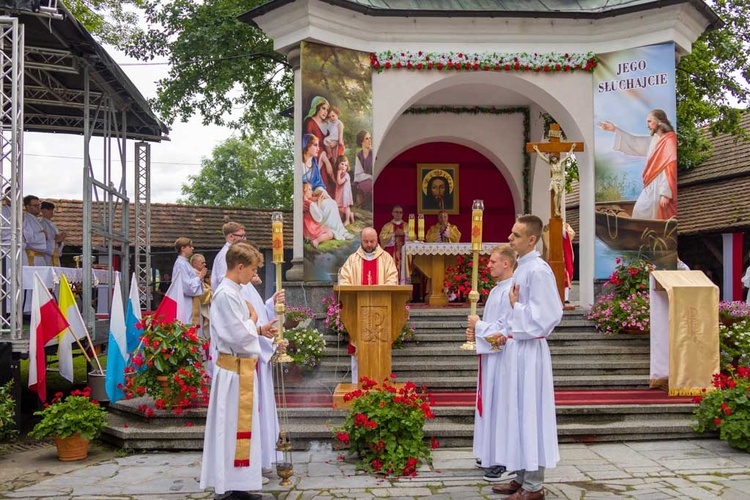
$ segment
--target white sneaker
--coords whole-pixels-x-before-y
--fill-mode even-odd
[[[265,485],[269,483],[270,481],[270,479],[266,477],[262,477],[262,485]]]

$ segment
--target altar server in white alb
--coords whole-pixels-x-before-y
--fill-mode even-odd
[[[503,438],[498,441],[497,460],[516,473],[516,478],[508,484],[493,486],[493,492],[509,495],[511,499],[535,500],[544,498],[543,480],[545,468],[554,468],[559,461],[552,367],[549,347],[546,340],[562,319],[562,306],[552,270],[535,249],[542,233],[543,222],[534,215],[525,215],[518,218],[509,237],[510,246],[518,253],[518,262],[509,296],[512,311],[508,318],[508,340],[504,351],[500,380],[500,408],[497,432]]]
[[[250,302],[258,316],[257,325],[260,336],[261,353],[259,358],[258,377],[258,385],[260,424],[260,434],[262,454],[262,468],[264,473],[270,473],[273,464],[282,460],[282,455],[276,451],[276,441],[279,435],[279,423],[275,397],[273,378],[273,366],[271,359],[276,350],[274,339],[278,332],[278,323],[274,307],[275,303],[283,303],[285,299],[284,291],[280,290],[264,303],[255,286],[263,283],[257,272],[251,282],[242,286],[241,291],[243,297]]]
[[[192,311],[193,297],[199,297],[204,294],[203,281],[207,271],[204,267],[200,272],[193,268],[189,261],[193,253],[193,245],[191,239],[184,237],[180,237],[175,240],[175,249],[178,255],[172,270],[172,281],[180,280],[182,285],[183,293],[183,297],[176,299],[181,301],[177,308],[178,314],[178,320],[187,325],[193,324]]]
[[[246,239],[246,231],[244,226],[238,222],[226,222],[222,227],[222,232],[225,237],[225,244],[216,256],[212,264],[210,281],[213,290],[217,289],[227,270],[226,259],[226,253],[231,245],[238,241],[242,241]]]
[[[218,355],[213,375],[204,441],[200,482],[200,488],[214,487],[215,498],[225,499],[261,499],[262,495],[247,493],[253,490],[260,490],[262,486],[261,463],[261,449],[258,386],[256,367],[261,351],[256,323],[257,315],[251,305],[242,297],[241,286],[250,282],[264,260],[260,252],[247,243],[239,242],[232,245],[226,255],[228,271],[215,293],[210,313],[211,343],[217,347]]]
[[[516,258],[515,251],[508,245],[498,245],[492,249],[487,267],[492,277],[497,280],[487,299],[482,319],[475,315],[468,316],[466,336],[469,341],[476,340],[476,350],[479,360],[473,447],[473,452],[480,467],[488,469],[483,478],[490,482],[499,482],[512,477],[503,465],[497,461],[496,450],[498,441],[505,438],[497,433],[497,424],[501,408],[499,400],[500,375],[504,346],[507,340],[507,320],[511,310],[509,295]]]

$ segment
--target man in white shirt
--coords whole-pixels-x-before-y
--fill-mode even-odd
[[[22,254],[23,260],[23,265],[30,265],[43,266],[46,264],[44,258],[44,253],[47,247],[47,242],[45,230],[38,219],[41,211],[41,202],[39,198],[33,195],[28,195],[23,198],[25,212],[23,215],[23,250]]]

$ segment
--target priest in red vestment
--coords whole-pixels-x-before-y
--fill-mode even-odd
[[[342,267],[339,274],[339,285],[399,285],[398,274],[393,258],[378,245],[378,235],[373,227],[364,228],[360,236],[361,244],[359,249],[349,257]],[[349,353],[352,357],[352,383],[356,384],[358,380],[357,371],[356,346],[349,342]]]

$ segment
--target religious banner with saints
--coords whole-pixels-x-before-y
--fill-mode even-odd
[[[337,272],[349,256],[358,249],[362,229],[372,225],[373,215],[374,155],[372,132],[372,79],[369,53],[302,41],[301,50],[302,111],[301,164],[296,167],[302,170],[304,274],[305,281],[337,281]]]
[[[595,167],[595,231],[595,279],[607,279],[615,269],[618,259],[645,258],[661,269],[675,269],[677,258],[677,151],[676,124],[675,47],[672,42],[598,55],[599,62],[594,73]]]

